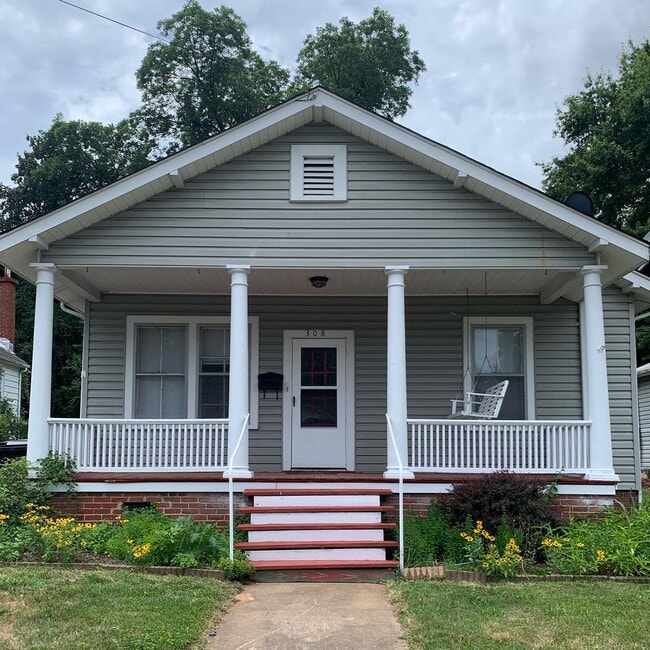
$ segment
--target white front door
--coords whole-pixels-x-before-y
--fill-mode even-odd
[[[350,377],[352,359],[351,338],[342,333],[319,330],[304,331],[299,338],[294,336],[286,341],[286,351],[290,356],[288,391],[285,397],[287,404],[285,424],[289,424],[290,449],[290,468],[344,469],[353,467],[352,453],[350,449],[353,434],[350,414],[353,398],[350,392],[352,381]]]

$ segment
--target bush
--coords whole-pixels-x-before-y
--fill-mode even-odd
[[[503,526],[507,526],[511,531],[520,531],[524,552],[529,554],[535,551],[541,538],[540,526],[555,526],[557,522],[552,507],[552,498],[555,492],[553,485],[549,488],[540,480],[507,472],[496,472],[477,479],[455,485],[448,498],[447,504],[456,524],[462,525],[468,518],[472,521],[481,520],[486,529],[497,531]]]
[[[574,575],[601,573],[626,576],[650,576],[650,509],[646,506],[620,512],[609,511],[598,521],[573,520],[560,528],[547,529],[547,534],[541,543],[548,563],[554,571],[565,574]]]
[[[417,517],[410,513],[405,513],[404,522],[404,558],[406,566],[428,566],[442,562],[455,562],[461,560],[463,553],[463,545],[459,534],[461,529],[454,525],[449,511],[433,500],[430,505],[426,517]]]
[[[226,579],[234,581],[243,582],[251,579],[255,572],[255,568],[251,564],[246,555],[239,551],[235,551],[233,561],[226,557],[219,561],[216,568],[224,572]]]
[[[27,437],[27,422],[21,419],[15,412],[11,401],[5,398],[0,398],[0,441],[24,439]]]

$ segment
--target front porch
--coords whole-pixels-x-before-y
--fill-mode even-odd
[[[549,475],[588,474],[590,467],[590,447],[591,423],[586,421],[493,421],[427,419],[408,419],[407,458],[404,463],[405,474],[459,474],[507,471]],[[49,419],[49,451],[71,455],[75,460],[80,473],[146,473],[177,472],[193,473],[226,472],[228,465],[228,420],[161,420]]]

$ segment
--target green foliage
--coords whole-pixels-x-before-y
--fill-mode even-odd
[[[556,115],[557,125],[555,134],[562,138],[569,149],[567,154],[542,165],[544,176],[543,189],[553,197],[562,200],[573,191],[580,190],[587,192],[593,198],[598,218],[607,223],[642,237],[650,228],[649,218],[650,210],[650,40],[635,46],[631,41],[620,55],[618,77],[605,73],[587,76],[583,90],[567,97]]]
[[[496,472],[477,479],[454,485],[447,502],[456,523],[461,524],[469,517],[471,521],[481,520],[486,529],[497,531],[503,524],[513,531],[520,531],[522,538],[522,547],[525,553],[533,552],[540,540],[540,525],[554,525],[556,521],[552,506],[554,487],[548,488],[542,481],[522,475],[518,475],[506,472]]]
[[[460,528],[453,523],[449,512],[433,500],[430,505],[426,517],[417,517],[410,513],[405,513],[404,522],[404,557],[405,565],[410,567],[419,566],[429,566],[442,562],[458,562],[463,556],[463,544],[459,534]]]
[[[390,119],[404,115],[409,107],[408,101],[412,93],[410,86],[426,68],[418,52],[411,50],[408,32],[403,24],[396,25],[393,17],[385,10],[375,8],[371,16],[356,24],[346,17],[341,20],[338,27],[331,23],[317,28],[316,35],[308,36],[298,56],[298,82],[307,85],[320,84],[367,109],[375,111]]]
[[[650,576],[650,508],[644,506],[621,512],[611,511],[598,521],[575,520],[560,528],[547,530],[547,534],[541,543],[546,555],[548,563],[556,572],[574,575],[601,573],[628,576],[635,575]]]
[[[204,10],[197,0],[187,0],[182,9],[170,17],[159,22],[157,27],[168,42],[154,42],[149,47],[136,76],[138,88],[142,91],[142,107],[133,117],[142,121],[144,129],[159,139],[171,143],[166,152],[195,143],[243,121],[278,103],[283,97],[289,81],[289,72],[274,61],[267,63],[254,51],[243,20],[230,8],[222,6],[210,11]]]
[[[110,183],[124,175],[141,168],[147,164],[150,147],[137,141],[128,122],[124,121],[116,125],[106,125],[96,122],[86,122],[81,120],[65,121],[61,114],[57,114],[48,130],[40,130],[37,135],[26,137],[31,149],[18,156],[17,171],[12,175],[13,187],[0,184],[0,221],[7,229],[42,215]]]
[[[251,579],[255,573],[255,569],[250,562],[245,554],[241,553],[240,551],[236,551],[232,560],[228,557],[223,558],[217,563],[216,568],[224,572],[226,579],[241,582],[245,582]]]
[[[25,439],[27,436],[27,422],[21,419],[16,413],[13,405],[11,401],[5,398],[0,398],[0,441]]]
[[[484,572],[493,577],[510,579],[514,577],[523,564],[520,547],[515,538],[506,525],[502,525],[497,536],[492,536],[484,526],[482,520],[477,520],[474,525],[461,532],[460,536],[465,542],[465,555],[468,565],[474,570]]]

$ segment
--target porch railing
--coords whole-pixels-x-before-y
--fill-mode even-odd
[[[534,473],[585,473],[589,467],[589,442],[591,421],[495,421],[416,419],[408,418],[410,469],[415,472],[485,472],[505,470]]]
[[[227,419],[209,420],[135,420],[83,419],[49,419],[50,451],[69,454],[75,459],[79,471],[177,471],[224,470],[227,464]]]

